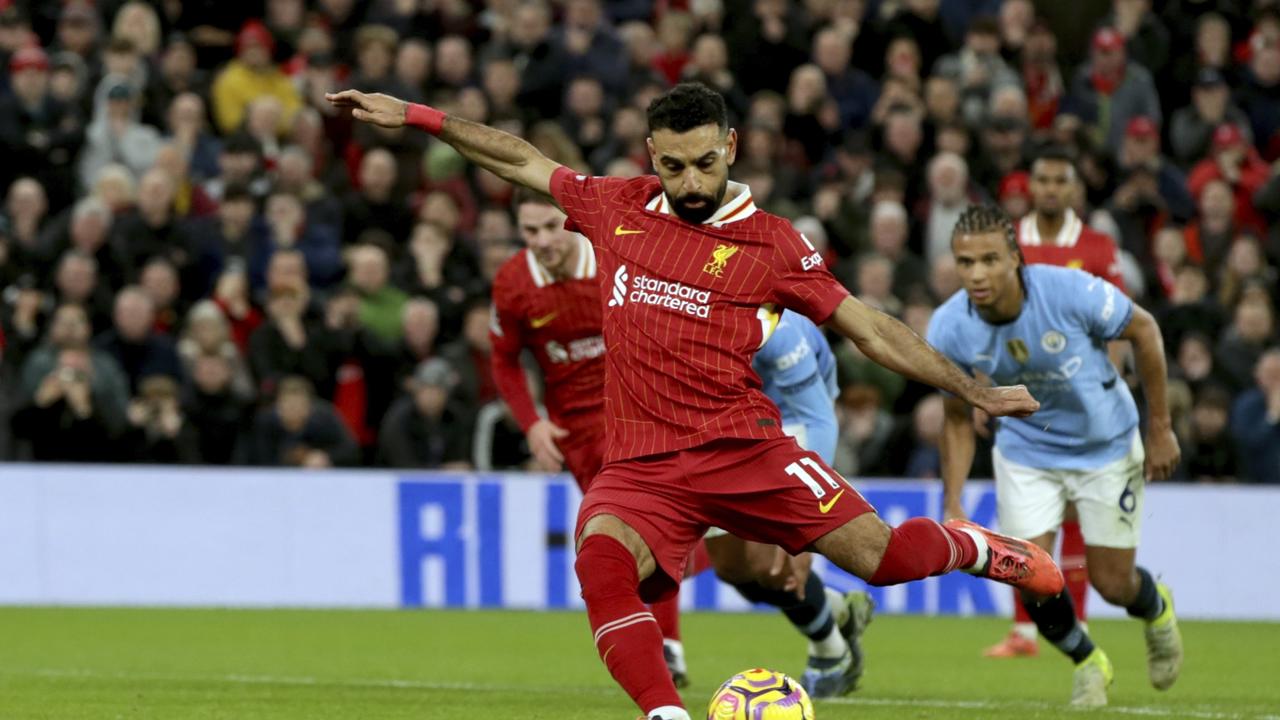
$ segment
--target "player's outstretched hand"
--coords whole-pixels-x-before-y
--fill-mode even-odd
[[[1040,403],[1032,397],[1024,385],[982,388],[976,402],[971,403],[976,407],[984,411],[992,417],[1026,417],[1036,412],[1040,407]]]
[[[354,90],[346,90],[336,93],[326,93],[325,98],[337,108],[350,108],[355,119],[388,128],[399,128],[405,125],[407,103],[394,97],[380,93],[365,93]]]
[[[1180,447],[1176,436],[1171,427],[1150,427],[1147,436],[1145,446],[1146,455],[1145,464],[1145,476],[1148,481],[1155,481],[1164,480],[1170,477],[1180,461]]]
[[[569,432],[546,419],[541,419],[531,426],[527,434],[527,440],[531,451],[537,464],[546,472],[559,472],[562,468],[564,458],[555,441],[568,437]]]

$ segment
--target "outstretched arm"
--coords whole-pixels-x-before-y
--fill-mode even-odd
[[[958,518],[967,519],[961,499],[963,487],[972,466],[976,445],[973,421],[969,405],[955,396],[944,399],[945,415],[943,431],[940,444],[942,477],[944,489],[944,515],[946,519]]]
[[[436,135],[452,146],[468,160],[510,182],[550,196],[551,176],[560,165],[543,155],[529,143],[511,134],[457,117],[447,115],[431,107],[406,102],[385,94],[347,90],[326,95],[326,99],[338,108],[350,108],[355,119],[388,128],[415,127]]]
[[[839,332],[852,340],[864,354],[877,363],[902,375],[947,391],[994,416],[1027,417],[1039,409],[1039,404],[1023,386],[1005,387],[984,387],[938,352],[903,323],[849,296],[842,301],[828,322]]]

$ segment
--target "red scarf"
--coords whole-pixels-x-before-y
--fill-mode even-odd
[[[1108,96],[1113,94],[1123,81],[1124,73],[1123,69],[1111,77],[1097,71],[1090,72],[1090,80],[1093,86],[1100,94]]]

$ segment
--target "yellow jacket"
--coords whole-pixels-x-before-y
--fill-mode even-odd
[[[243,121],[248,104],[259,97],[267,95],[276,97],[283,105],[280,133],[287,132],[294,115],[301,106],[301,98],[291,79],[274,67],[262,72],[255,72],[238,59],[234,59],[217,75],[211,90],[214,118],[219,130],[224,135],[238,130]]]

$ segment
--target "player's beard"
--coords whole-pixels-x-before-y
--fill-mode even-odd
[[[701,224],[717,212],[727,190],[727,177],[721,184],[716,193],[715,197],[703,194],[687,194],[678,198],[671,198],[671,205],[676,215],[688,222],[694,224]],[[701,201],[701,205],[691,208],[687,203]]]

